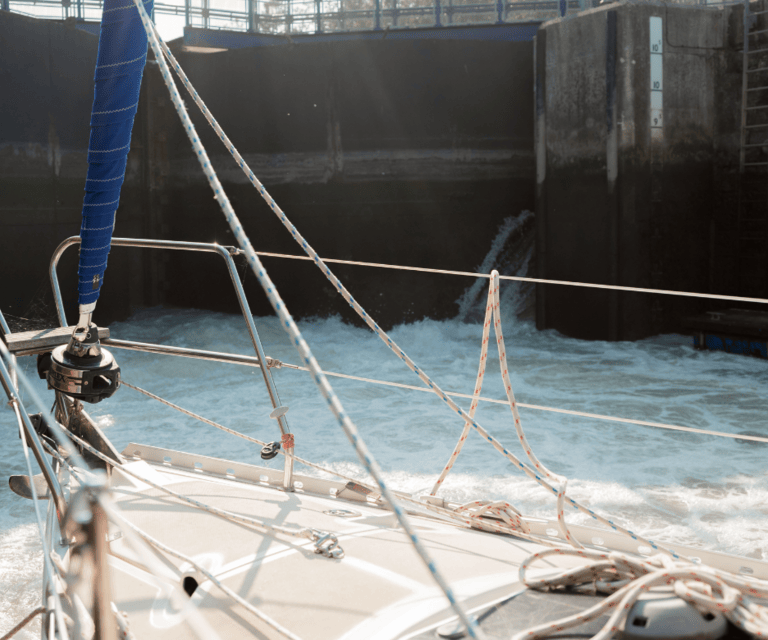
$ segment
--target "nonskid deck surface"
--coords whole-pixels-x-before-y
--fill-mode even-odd
[[[297,477],[302,488],[293,492],[280,491],[277,471],[219,461],[241,476],[248,467],[256,482],[183,467],[152,463],[150,459],[203,460],[206,467],[213,459],[174,453],[160,457],[162,450],[131,445],[123,453],[134,460],[129,468],[163,486],[204,503],[274,525],[311,528],[336,534],[346,555],[338,560],[316,554],[310,539],[271,535],[193,507],[115,470],[112,496],[125,517],[146,533],[196,561],[265,614],[305,640],[403,637],[453,618],[447,602],[389,510],[372,504],[358,493],[344,499],[344,483]],[[486,608],[519,592],[518,571],[520,561],[543,546],[506,536],[490,535],[426,517],[413,516],[414,525],[433,558],[467,608]],[[190,638],[192,632],[179,611],[146,573],[125,535],[111,543],[114,599],[120,610],[126,612],[135,637]],[[187,605],[200,611],[222,638],[255,637],[280,637],[202,576],[196,576],[200,584]],[[182,585],[184,577],[195,574],[186,563],[156,551],[163,565],[166,584]]]
[[[115,469],[112,496],[125,518],[147,534],[197,563],[261,612],[303,640],[379,640],[434,636],[435,630],[456,617],[394,517],[377,496],[355,484],[294,475],[295,492],[282,491],[282,471],[132,443],[123,451],[128,469],[160,486],[207,505],[274,526],[312,529],[335,534],[346,555],[340,560],[316,554],[314,543],[307,538],[267,533],[193,506]],[[132,632],[139,638],[191,638],[207,624],[223,638],[283,638],[187,563],[160,551],[153,551],[162,575],[162,588],[144,567],[146,558],[139,557],[125,534],[111,542],[113,600],[127,615]],[[511,598],[525,590],[518,580],[518,569],[524,558],[548,547],[514,537],[481,532],[414,512],[411,520],[429,553],[468,612],[487,619],[487,624],[506,627]],[[678,553],[699,557],[706,565],[763,578],[768,577],[768,563],[718,553],[675,547]],[[610,531],[572,525],[571,530],[581,541],[628,553],[644,553],[635,541]],[[553,556],[539,563],[529,576],[583,563],[580,558]],[[535,534],[549,540],[557,536],[551,521],[526,520]],[[198,585],[191,598],[170,598],[172,586],[183,587],[185,578],[192,578]],[[536,616],[527,618],[515,609],[513,618],[536,624]],[[513,608],[525,605],[516,597]]]

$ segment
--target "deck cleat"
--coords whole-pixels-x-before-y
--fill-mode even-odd
[[[94,404],[113,395],[120,385],[120,368],[109,351],[101,347],[98,336],[98,327],[90,321],[90,315],[84,320],[82,316],[68,344],[57,347],[51,354],[49,367],[45,373],[49,388],[54,389],[72,398]]]

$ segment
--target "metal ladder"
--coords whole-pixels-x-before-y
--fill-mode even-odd
[[[744,28],[739,188],[737,227],[739,264],[738,271],[740,285],[746,295],[762,295],[768,286],[768,10],[762,10],[763,2],[758,3],[759,11],[750,11],[750,0],[744,0]]]

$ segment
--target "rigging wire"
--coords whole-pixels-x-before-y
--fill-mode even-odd
[[[762,304],[768,304],[768,299],[718,294],[713,294],[675,290],[670,290],[591,283],[515,276],[501,275],[500,279],[505,280],[537,284],[548,284],[630,292],[655,294],[729,301],[748,302]],[[453,275],[480,278],[491,278],[490,274],[451,270],[418,267],[336,259],[319,258],[324,262],[343,265],[371,267],[436,274]],[[256,251],[259,256],[310,261],[314,261],[314,257],[270,252]]]
[[[507,522],[503,513],[510,511],[517,513],[516,509],[507,503],[493,503],[487,509],[484,501],[476,501],[463,505],[456,510],[425,502],[399,491],[392,491],[399,499],[438,514],[452,521],[458,521],[470,527],[481,528],[499,533],[507,533],[528,539],[543,544],[556,544],[530,536],[526,538],[527,525],[521,525],[518,520],[514,525],[506,527],[495,521],[481,518],[482,514],[489,510]],[[150,392],[122,380],[122,384],[194,419],[263,447],[267,443],[222,425],[181,407]],[[364,487],[375,494],[376,487],[334,470],[293,455],[295,461],[308,467]],[[94,449],[92,452],[106,461],[108,459]],[[278,453],[286,455],[281,448]],[[143,481],[143,477],[136,476]],[[484,507],[478,510],[478,506]],[[467,512],[466,516],[461,514]]]
[[[61,640],[69,640],[64,620],[57,580],[60,578],[54,569],[50,559],[50,549],[47,542],[40,509],[40,500],[36,490],[35,483],[31,481],[34,475],[29,453],[29,447],[22,423],[21,411],[23,407],[19,398],[18,382],[29,384],[23,372],[19,370],[16,360],[10,353],[2,340],[0,340],[0,376],[13,386],[13,394],[10,398],[10,404],[16,416],[26,465],[30,480],[30,489],[32,494],[35,516],[43,552],[43,565],[44,575],[50,592],[45,595],[52,597],[54,608],[54,619],[61,633]],[[39,406],[43,409],[43,416],[47,414],[42,404],[38,402]],[[31,393],[33,399],[40,401],[34,392]]]
[[[171,95],[171,100],[179,116],[216,199],[239,245],[245,252],[254,274],[267,295],[270,303],[306,365],[311,369],[315,383],[364,466],[376,481],[381,493],[394,511],[397,519],[421,560],[447,599],[471,637],[484,639],[485,635],[479,628],[476,621],[468,615],[456,598],[451,587],[437,568],[425,546],[421,542],[419,536],[382,477],[381,469],[333,390],[274,285],[255,252],[218,179],[206,151],[200,142],[166,62],[159,37],[140,0],[134,0],[165,83]]]
[[[634,419],[544,406],[517,402],[518,407],[586,418],[631,424],[640,426],[679,431],[740,440],[768,443],[768,437],[732,433]],[[428,393],[433,391],[424,387],[345,374],[335,372],[323,371],[328,376],[341,378]],[[478,396],[478,400],[485,402],[504,405],[509,405],[508,400],[496,399],[482,396]],[[445,392],[447,396],[460,398],[473,399],[473,395],[457,392]],[[309,371],[303,367],[282,363],[282,368]]]
[[[343,298],[369,327],[453,412],[466,421],[497,450],[528,476],[557,497],[559,506],[564,493],[562,486],[554,487],[529,466],[522,462],[462,409],[422,370],[415,363],[367,313],[289,220],[286,215],[246,163],[193,88],[167,45],[162,48],[158,45],[158,38],[153,31],[150,40],[163,70],[163,77],[172,95],[174,104],[184,124],[217,199],[239,243],[251,261],[256,275],[276,312],[284,321],[286,329],[296,342],[300,355],[304,355],[319,388],[356,450],[365,467],[370,467],[372,460],[360,438],[354,425],[345,413],[295,324],[266,273],[219,183],[206,152],[197,140],[196,133],[172,79],[163,55],[167,58],[196,104],[244,173],[285,227]],[[676,558],[680,557],[674,550],[660,545],[612,522],[572,499],[567,498],[569,504],[591,518],[657,550],[662,550]],[[400,521],[411,540],[453,606],[454,600],[441,576],[435,572],[434,565],[426,561],[426,550],[420,551],[418,539],[405,521]],[[476,625],[459,607],[455,607],[456,612],[473,637]],[[384,495],[389,499],[389,491],[383,481],[372,472]],[[139,0],[133,0],[140,12],[145,16]],[[152,29],[151,22],[147,19],[144,26],[148,31]],[[374,461],[373,466],[378,472],[378,466]],[[396,506],[395,513],[400,515]]]

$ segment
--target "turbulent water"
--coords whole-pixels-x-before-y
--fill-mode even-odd
[[[569,478],[569,494],[593,509],[654,538],[768,559],[768,445],[522,409],[523,425],[535,453],[552,470]],[[768,437],[768,361],[716,352],[696,352],[686,336],[669,335],[632,343],[585,342],[566,338],[553,331],[537,332],[530,322],[517,319],[512,311],[521,304],[511,285],[506,285],[504,330],[512,381],[519,402],[735,433],[748,432]],[[413,493],[430,488],[451,452],[463,424],[434,395],[331,378],[333,386],[394,487]],[[115,350],[126,380],[234,429],[264,440],[278,439],[276,425],[267,416],[271,409],[258,369]],[[132,441],[261,463],[257,448],[176,412],[125,387],[111,399],[90,409],[93,416],[120,450]],[[40,602],[42,558],[30,502],[16,497],[5,485],[0,492],[0,635]],[[479,322],[424,321],[394,328],[392,337],[444,390],[471,393],[476,373],[482,327]],[[283,369],[274,373],[295,439],[297,454],[364,479],[363,470],[307,373]],[[471,437],[442,491],[457,502],[480,498],[506,499],[530,515],[553,515],[554,500],[478,437]],[[150,309],[111,327],[114,337],[232,352],[253,352],[242,317],[196,311]],[[419,385],[419,381],[371,332],[329,318],[298,323],[324,370]],[[25,472],[12,412],[0,412],[2,476]],[[509,408],[482,402],[475,417],[497,438],[517,452]],[[299,359],[275,318],[260,318],[258,323],[267,354],[294,363]],[[496,354],[491,351],[483,396],[504,398]],[[39,624],[16,637],[39,637]],[[576,512],[568,520],[585,522]]]

